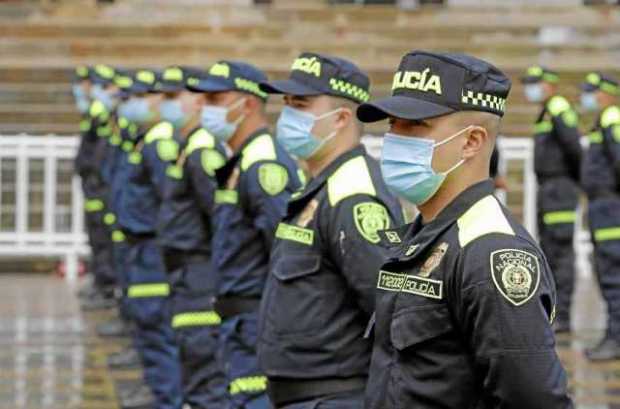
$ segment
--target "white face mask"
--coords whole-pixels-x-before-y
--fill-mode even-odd
[[[544,98],[544,93],[542,85],[538,84],[527,84],[524,88],[525,98],[530,102],[542,102]]]

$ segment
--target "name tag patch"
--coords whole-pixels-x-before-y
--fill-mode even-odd
[[[401,274],[384,271],[380,271],[378,281],[377,288],[388,291],[403,292],[434,299],[442,299],[443,295],[443,282],[439,280],[435,280],[423,277],[413,275]]]

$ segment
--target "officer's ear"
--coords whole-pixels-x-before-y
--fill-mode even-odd
[[[463,159],[468,159],[477,156],[483,150],[486,145],[490,140],[490,135],[487,129],[481,126],[473,125],[467,132],[466,137],[466,141],[465,145],[463,149]]]

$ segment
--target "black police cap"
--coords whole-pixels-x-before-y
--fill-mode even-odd
[[[547,68],[542,66],[530,66],[526,71],[525,75],[521,77],[521,82],[524,84],[534,84],[539,82],[543,82],[555,83],[559,82],[559,77],[558,73]]]
[[[284,80],[261,83],[261,90],[271,94],[286,94],[300,96],[329,95],[345,98],[357,103],[362,103],[369,100],[369,90],[370,82],[367,75],[351,62],[340,58],[313,53],[305,53],[301,54],[293,63],[289,79]]]
[[[93,67],[89,72],[89,77],[92,83],[104,86],[106,86],[114,83],[115,72],[114,68],[108,65],[102,64],[98,64]]]
[[[179,92],[185,90],[187,78],[186,71],[191,70],[191,67],[179,66],[169,66],[163,70],[156,83],[154,89],[155,92],[172,93]]]
[[[591,72],[586,76],[585,81],[581,85],[581,89],[585,92],[594,92],[599,90],[611,95],[620,95],[620,83],[614,78],[606,74],[599,72]]]
[[[79,65],[75,67],[73,74],[73,80],[76,82],[87,80],[90,80],[90,73],[91,67],[84,65]]]
[[[357,117],[364,122],[375,122],[390,116],[414,120],[430,118],[461,111],[481,111],[503,116],[507,97],[511,87],[511,83],[507,76],[494,66],[484,61],[468,55],[449,53],[434,53],[422,51],[412,51],[403,57],[393,79],[392,96],[386,98],[363,104],[357,109]]]
[[[243,62],[226,60],[222,60],[211,66],[206,74],[189,79],[188,86],[189,89],[197,92],[215,92],[236,91],[246,93],[257,96],[265,101],[269,95],[260,89],[259,83],[267,81],[267,76],[262,70],[250,64]]]

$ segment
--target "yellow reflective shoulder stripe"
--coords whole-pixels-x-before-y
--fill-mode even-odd
[[[620,240],[620,227],[612,227],[608,228],[603,228],[594,230],[594,238],[596,242],[615,240]]]
[[[302,244],[311,245],[313,244],[314,232],[313,230],[292,225],[284,223],[279,223],[276,232],[274,236],[280,239],[292,241],[297,242]]]
[[[542,121],[534,124],[534,133],[538,134],[543,133],[547,133],[551,131],[553,127],[552,122],[550,121]]]
[[[241,393],[248,393],[265,391],[267,388],[267,378],[264,376],[253,376],[251,377],[245,377],[237,378],[232,381],[229,386],[229,393],[233,395]]]
[[[606,128],[616,124],[620,123],[620,108],[616,106],[611,106],[606,108],[601,115],[600,123],[602,128]]]
[[[600,131],[596,131],[588,134],[588,139],[591,144],[601,144],[603,141],[603,136],[601,132]]]
[[[201,155],[201,164],[205,173],[210,176],[214,176],[216,170],[220,168],[226,163],[226,159],[221,153],[214,149],[205,149]]]
[[[122,144],[122,150],[126,152],[130,152],[133,150],[134,146],[133,142],[131,141],[124,141]]]
[[[192,326],[213,326],[221,324],[221,317],[214,311],[199,311],[197,312],[187,312],[174,315],[172,319],[172,327],[176,328]]]
[[[220,189],[215,191],[215,199],[214,199],[216,204],[238,204],[238,192],[234,190],[228,190]]]
[[[365,159],[362,155],[349,160],[340,166],[327,180],[327,186],[329,202],[332,207],[337,205],[342,199],[358,194],[366,194],[372,196],[376,196],[376,191]]]
[[[553,212],[548,212],[543,214],[543,223],[547,225],[560,224],[569,223],[573,223],[576,221],[577,215],[576,211],[555,211]]]
[[[94,101],[93,101],[89,109],[89,115],[94,118],[97,117],[106,111],[105,107],[101,101],[96,100]]]
[[[122,142],[122,140],[121,136],[115,133],[110,137],[109,141],[110,145],[115,146],[120,146]]]
[[[264,134],[257,137],[246,146],[242,151],[241,170],[245,171],[251,167],[255,163],[264,160],[276,160],[277,156],[275,146],[271,136],[267,134]]]
[[[164,297],[169,295],[170,291],[169,284],[167,283],[150,283],[146,284],[140,284],[130,285],[128,289],[128,297],[131,298],[154,297]]]
[[[160,122],[151,128],[147,133],[144,138],[145,144],[149,144],[157,140],[164,139],[169,139],[173,137],[174,132],[174,128],[170,123],[166,122]]]
[[[117,243],[122,242],[124,242],[126,238],[124,233],[120,230],[114,230],[112,233],[112,241]]]
[[[111,135],[112,133],[112,129],[109,125],[106,125],[98,127],[96,132],[98,137],[107,137]]]
[[[510,235],[515,235],[514,231],[510,225],[498,202],[493,196],[489,195],[481,199],[468,209],[457,221],[459,231],[458,236],[461,247],[464,247],[471,242],[485,235],[493,233],[500,233]]]
[[[183,168],[179,166],[175,165],[169,165],[166,169],[166,175],[171,178],[179,180],[183,178]]]
[[[114,213],[106,213],[103,219],[105,224],[109,226],[109,225],[113,225],[116,221],[116,217]]]
[[[179,144],[173,139],[165,139],[157,141],[156,145],[157,153],[160,159],[165,162],[172,161],[177,159],[179,155]]]
[[[130,164],[137,165],[141,163],[142,161],[142,154],[139,152],[131,152],[128,157],[128,161]]]
[[[570,105],[568,101],[564,97],[560,96],[554,96],[548,101],[547,105],[547,109],[553,117],[561,114],[566,110],[570,109]]]
[[[122,117],[121,117],[119,118],[118,119],[118,124],[120,128],[126,128],[129,126],[129,122],[126,118]]]
[[[190,136],[188,143],[185,149],[185,152],[187,156],[191,155],[195,150],[202,148],[213,149],[215,146],[215,140],[213,136],[208,132],[204,129],[199,129]]]
[[[85,119],[84,119],[80,121],[79,127],[81,132],[87,132],[89,129],[90,131],[91,124],[89,120]]]
[[[102,200],[96,199],[85,200],[85,210],[88,212],[96,212],[100,211],[104,209],[104,203]]]

